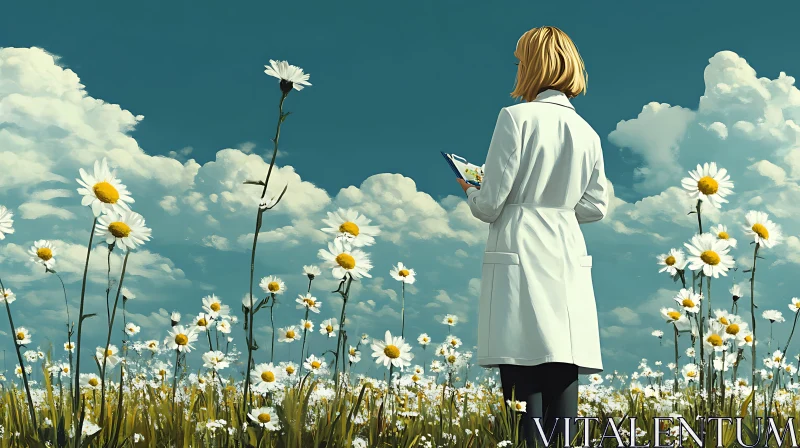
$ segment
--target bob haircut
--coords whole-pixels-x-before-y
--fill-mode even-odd
[[[540,92],[550,89],[561,91],[569,98],[573,98],[582,93],[585,94],[588,76],[585,70],[583,61],[573,41],[561,30],[555,27],[547,26],[538,28],[534,28],[523,34],[519,40],[514,54],[519,61],[515,87],[511,97],[530,101],[534,100]]]

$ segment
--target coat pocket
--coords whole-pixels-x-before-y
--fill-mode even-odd
[[[518,253],[506,252],[485,252],[482,269],[482,278],[479,317],[479,357],[490,357],[507,356],[506,352],[516,344],[508,345],[503,331],[512,323],[508,320],[518,316],[518,310],[520,282],[520,259]]]

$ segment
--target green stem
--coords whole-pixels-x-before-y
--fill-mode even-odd
[[[751,291],[750,298],[751,322],[752,328],[752,333],[751,360],[752,364],[751,379],[751,386],[755,392],[756,366],[756,319],[754,301],[754,288],[757,259],[760,243],[755,243],[755,246],[753,258],[753,265],[751,271],[750,287]],[[754,397],[751,403],[751,412],[754,420],[756,416],[756,401]]]
[[[404,313],[405,309],[404,304],[405,286],[405,282],[401,282],[402,286],[401,295],[401,337],[404,337],[404,325],[405,317]]]
[[[94,218],[89,240],[86,257],[82,282],[79,310],[76,344],[75,369],[74,374],[74,388],[76,392],[73,399],[73,411],[75,414],[74,422],[83,421],[80,415],[81,411],[80,400],[81,402],[80,383],[80,373],[82,325],[84,318],[84,311],[86,284],[90,257],[93,239],[98,218]],[[74,429],[77,435],[82,429],[79,427]],[[76,435],[76,444],[79,439]]]
[[[7,314],[11,331],[12,341],[13,341],[19,364],[22,374],[23,382],[27,397],[29,410],[32,426],[34,428],[38,429],[36,418],[35,409],[31,394],[26,371],[19,345],[17,342],[16,337],[17,332],[12,317],[9,304],[7,300],[3,300],[6,306]],[[0,279],[0,294],[5,295],[5,287]]]
[[[101,378],[101,412],[99,424],[103,425],[105,421],[106,409],[106,404],[105,400],[106,390],[105,386],[108,350],[117,308],[119,302],[120,294],[125,275],[128,258],[130,253],[130,249],[128,249],[125,254],[119,283],[113,308],[111,312],[110,317],[104,354],[103,358]]]

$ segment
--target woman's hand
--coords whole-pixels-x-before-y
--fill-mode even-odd
[[[458,178],[457,177],[457,181],[461,186],[465,194],[469,188],[473,188],[480,189],[480,187],[467,183],[464,179]]]

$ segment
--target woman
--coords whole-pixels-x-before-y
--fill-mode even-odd
[[[583,62],[574,44],[566,34],[554,27],[540,27],[526,32],[518,42],[515,55],[519,61],[515,89],[511,95],[525,102],[501,109],[486,159],[484,181],[479,189],[460,180],[473,216],[490,224],[483,264],[478,336],[478,363],[485,367],[499,367],[505,400],[526,401],[527,412],[523,416],[523,432],[530,447],[538,437],[537,416],[543,433],[552,442],[551,433],[570,438],[575,434],[574,419],[577,415],[578,375],[602,372],[597,315],[591,275],[592,257],[588,256],[580,224],[598,221],[605,216],[608,204],[608,190],[600,139],[594,130],[576,112],[569,99],[585,92],[586,78]],[[564,418],[570,418],[569,433],[564,433]]]

